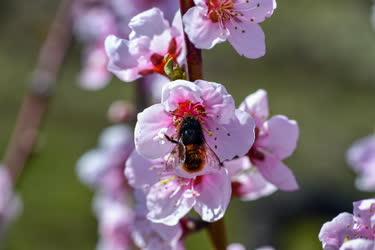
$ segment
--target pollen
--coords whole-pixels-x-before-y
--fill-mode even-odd
[[[222,23],[227,21],[234,17],[235,17],[239,14],[234,10],[234,4],[233,0],[209,0],[208,3],[208,15],[210,19],[214,22],[218,22]]]

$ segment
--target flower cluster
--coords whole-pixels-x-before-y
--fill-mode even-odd
[[[114,32],[105,38],[104,46],[108,61],[107,69],[123,81],[128,83],[141,78],[150,79],[159,84],[152,84],[153,92],[158,94],[157,103],[145,109],[138,114],[134,132],[134,143],[120,143],[129,140],[129,136],[118,134],[99,147],[82,158],[78,165],[80,178],[91,186],[99,187],[95,210],[98,217],[101,237],[100,249],[125,249],[132,243],[143,249],[184,249],[184,239],[188,233],[198,229],[191,226],[192,221],[188,214],[193,210],[200,216],[200,226],[220,220],[224,215],[233,196],[246,200],[253,200],[270,194],[277,190],[294,191],[299,187],[293,174],[283,162],[295,150],[299,135],[297,122],[281,115],[269,118],[267,94],[263,89],[249,96],[237,109],[233,97],[222,84],[199,79],[187,79],[192,63],[187,56],[191,52],[186,44],[184,32],[196,48],[210,49],[217,43],[228,40],[238,53],[249,58],[257,58],[265,55],[265,37],[259,24],[272,15],[276,7],[275,0],[246,1],[242,0],[195,0],[195,5],[182,15],[176,10],[172,21],[159,6],[154,6],[129,18],[128,35]],[[131,206],[131,199],[120,199],[130,191],[136,206]],[[228,249],[246,249],[238,244],[231,244]],[[118,172],[126,173],[117,180]]]
[[[324,224],[319,234],[319,238],[322,243],[325,250],[371,250],[375,249],[375,199],[369,199],[356,202],[353,203],[354,209],[353,214],[345,213],[340,214],[331,221]]]
[[[132,17],[141,12],[155,6],[161,8],[169,19],[173,19],[173,14],[177,11],[178,7],[176,1],[170,0],[151,1],[149,0],[139,0],[135,1],[129,0],[75,0],[73,7],[74,30],[77,38],[81,41],[84,47],[83,60],[83,68],[81,72],[79,81],[82,87],[92,90],[100,89],[106,86],[111,79],[111,74],[107,69],[108,59],[105,50],[104,41],[108,35],[115,35],[123,38],[127,38],[131,31],[128,24]]]

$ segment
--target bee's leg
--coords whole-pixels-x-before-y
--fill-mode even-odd
[[[169,135],[164,134],[165,138],[172,143],[177,144],[179,144],[179,142],[168,136]]]

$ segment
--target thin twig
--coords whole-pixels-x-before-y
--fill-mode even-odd
[[[30,83],[28,92],[24,98],[11,139],[5,154],[4,163],[9,169],[13,182],[16,183],[18,178],[23,170],[32,153],[37,140],[40,128],[47,112],[50,97],[53,95],[55,84],[66,54],[70,45],[72,34],[71,5],[71,0],[63,0],[60,5],[54,21],[51,27],[46,40],[41,49],[37,65],[34,72],[33,77]]]
[[[194,81],[203,78],[203,68],[202,55],[201,50],[196,48],[191,42],[188,38],[185,32],[185,39],[187,50],[187,63],[189,79],[190,81]],[[227,246],[227,239],[225,226],[224,219],[219,220],[219,221],[209,224],[207,228],[208,233],[215,250],[225,250]],[[194,0],[180,0],[181,12],[182,16],[192,7],[194,7]]]

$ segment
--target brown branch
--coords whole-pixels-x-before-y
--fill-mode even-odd
[[[185,34],[185,40],[187,51],[187,64],[188,78],[190,81],[194,81],[203,78],[203,68],[202,55],[201,50],[196,48],[191,42],[188,37],[186,33]],[[189,9],[190,8],[194,6],[194,4],[193,0],[180,0],[181,13],[182,17]]]
[[[6,151],[4,163],[9,169],[13,182],[15,184],[17,180],[31,156],[35,143],[36,144],[40,128],[43,120],[46,114],[50,98],[52,96],[58,74],[62,65],[71,41],[72,26],[71,13],[71,0],[63,0],[57,13],[46,40],[41,49],[37,65],[34,72],[33,77],[30,83],[28,92],[24,98],[10,142]]]
[[[194,81],[203,78],[203,68],[202,55],[201,50],[196,48],[191,42],[188,38],[185,32],[185,39],[187,50],[187,64],[189,79],[190,81]],[[224,219],[219,220],[219,221],[209,224],[207,228],[208,233],[215,250],[226,250],[227,244],[227,239],[225,226]],[[195,6],[193,0],[180,0],[181,13],[182,17],[191,7]]]

